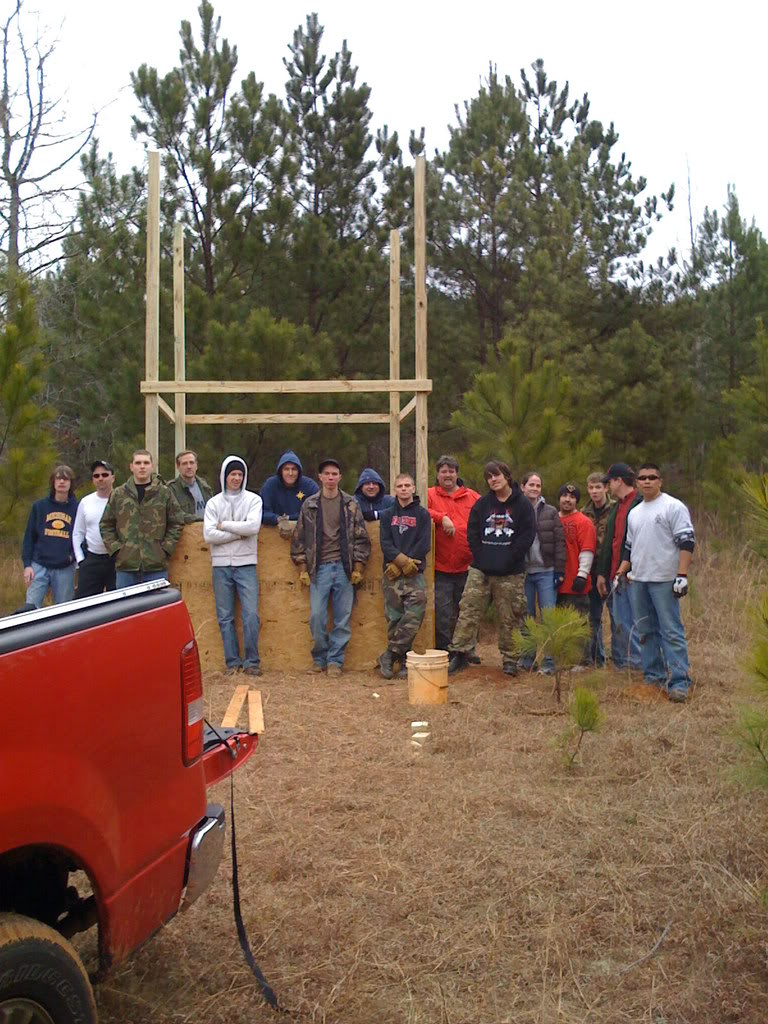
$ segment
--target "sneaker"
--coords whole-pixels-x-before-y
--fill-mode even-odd
[[[537,675],[550,676],[554,674],[554,669],[548,665],[544,665],[537,671]]]
[[[681,688],[674,688],[669,691],[668,696],[670,702],[677,703],[685,703],[687,700],[687,691]]]
[[[262,671],[259,665],[250,665],[243,669],[245,675],[252,676],[262,676]]]
[[[326,669],[325,666],[317,662],[313,662],[313,664],[309,671],[312,674],[320,674],[327,670]]]
[[[340,677],[342,674],[342,666],[338,664],[332,663],[327,666],[327,675],[330,677]]]
[[[394,662],[395,658],[394,653],[388,649],[380,655],[377,661],[380,673],[385,679],[389,680],[393,678],[394,674]]]
[[[239,666],[226,667],[225,674],[229,676],[239,674],[242,670],[242,666],[238,665]]]
[[[464,670],[468,667],[468,658],[466,652],[451,652],[449,660],[448,670],[448,674],[452,675]]]
[[[503,664],[503,674],[511,676],[518,676],[518,667],[515,661],[504,661]]]

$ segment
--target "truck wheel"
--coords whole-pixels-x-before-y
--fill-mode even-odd
[[[0,1024],[96,1024],[96,1011],[90,982],[81,961],[72,946],[55,930],[33,919],[14,914],[0,914]]]

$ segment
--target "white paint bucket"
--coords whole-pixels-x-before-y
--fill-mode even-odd
[[[448,670],[449,655],[446,651],[427,650],[423,655],[412,651],[408,652],[406,659],[408,674],[408,683],[409,703],[414,704],[447,704]]]

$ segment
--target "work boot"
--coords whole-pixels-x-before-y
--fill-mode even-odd
[[[392,679],[394,675],[394,653],[388,649],[381,654],[377,660],[380,673],[386,679]]]
[[[244,674],[250,676],[262,676],[262,671],[259,665],[251,665],[244,668]]]
[[[481,664],[481,658],[474,652],[476,651],[472,651],[467,654],[467,659],[470,664],[477,665]]]
[[[466,652],[451,652],[448,667],[448,674],[451,675],[456,674],[464,670],[468,667],[468,658]]]
[[[326,666],[318,662],[313,662],[313,664],[309,671],[312,674],[320,674],[326,671]]]
[[[503,662],[503,674],[516,677],[518,674],[518,667],[515,661],[509,660]]]
[[[342,666],[338,664],[334,663],[330,663],[327,668],[327,673],[328,677],[340,677],[342,674]]]

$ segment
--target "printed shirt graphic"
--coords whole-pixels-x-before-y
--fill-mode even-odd
[[[71,538],[72,518],[69,514],[65,512],[54,511],[48,513],[45,517],[44,535],[68,540]]]
[[[493,512],[486,518],[483,535],[483,543],[491,545],[510,545],[515,532],[513,519],[506,510],[502,512]]]
[[[393,514],[392,519],[392,524],[393,528],[397,527],[400,534],[404,534],[408,529],[416,529],[418,522],[416,517],[412,515]]]

